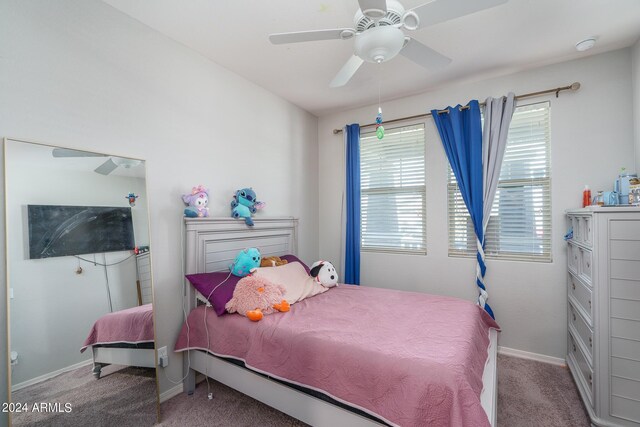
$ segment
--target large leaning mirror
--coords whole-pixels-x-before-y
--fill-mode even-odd
[[[148,212],[144,161],[15,140],[4,139],[8,306],[11,416],[12,426],[37,425],[154,425],[158,415],[158,398],[155,356]]]

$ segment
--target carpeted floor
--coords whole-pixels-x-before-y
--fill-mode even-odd
[[[109,366],[103,369],[103,377],[98,382],[90,375],[91,367],[87,366],[13,393],[13,402],[73,402],[73,412],[66,414],[14,414],[13,421],[15,426],[154,426],[156,416],[154,371],[140,368],[125,368]],[[567,368],[523,359],[498,355],[498,427],[534,427],[589,426],[588,417],[580,399],[575,385]],[[193,396],[181,394],[163,403],[161,409],[161,426],[252,426],[304,426],[305,424],[215,381],[209,380],[214,399],[208,400],[206,382],[199,383]]]
[[[527,427],[531,426],[542,427],[585,427],[590,426],[588,415],[579,396],[578,391],[568,368],[519,358],[498,355],[498,405],[497,424],[501,427]]]
[[[12,393],[12,402],[28,402],[30,409],[36,402],[60,403],[64,411],[64,403],[71,403],[72,410],[68,413],[60,412],[39,412],[15,413],[11,416],[13,427],[24,426],[96,426],[105,427],[112,426],[125,427],[150,426],[156,423],[157,411],[157,398],[155,370],[151,369],[112,365],[102,368],[102,377],[97,381],[92,374],[92,364],[82,367]]]

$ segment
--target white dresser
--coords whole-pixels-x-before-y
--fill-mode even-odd
[[[567,276],[568,304],[568,342],[567,362],[591,417],[592,424],[599,426],[640,426],[640,208],[620,207],[591,207],[567,211],[567,224],[573,227],[573,238],[568,241],[568,272]]]

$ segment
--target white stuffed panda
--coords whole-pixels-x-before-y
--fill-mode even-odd
[[[330,262],[326,261],[317,261],[311,265],[310,275],[315,278],[315,281],[325,287],[329,288],[337,286],[338,280],[338,276],[334,266]]]

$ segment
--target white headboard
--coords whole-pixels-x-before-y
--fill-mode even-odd
[[[185,218],[186,235],[185,242],[185,274],[191,274],[221,271],[228,271],[229,266],[233,261],[240,250],[251,247],[259,248],[262,256],[279,256],[287,254],[297,255],[297,232],[298,220],[291,217],[276,217],[274,218],[254,218],[254,227],[248,227],[244,221],[232,218]],[[195,292],[192,286],[187,282],[186,287],[189,311],[195,307]]]

